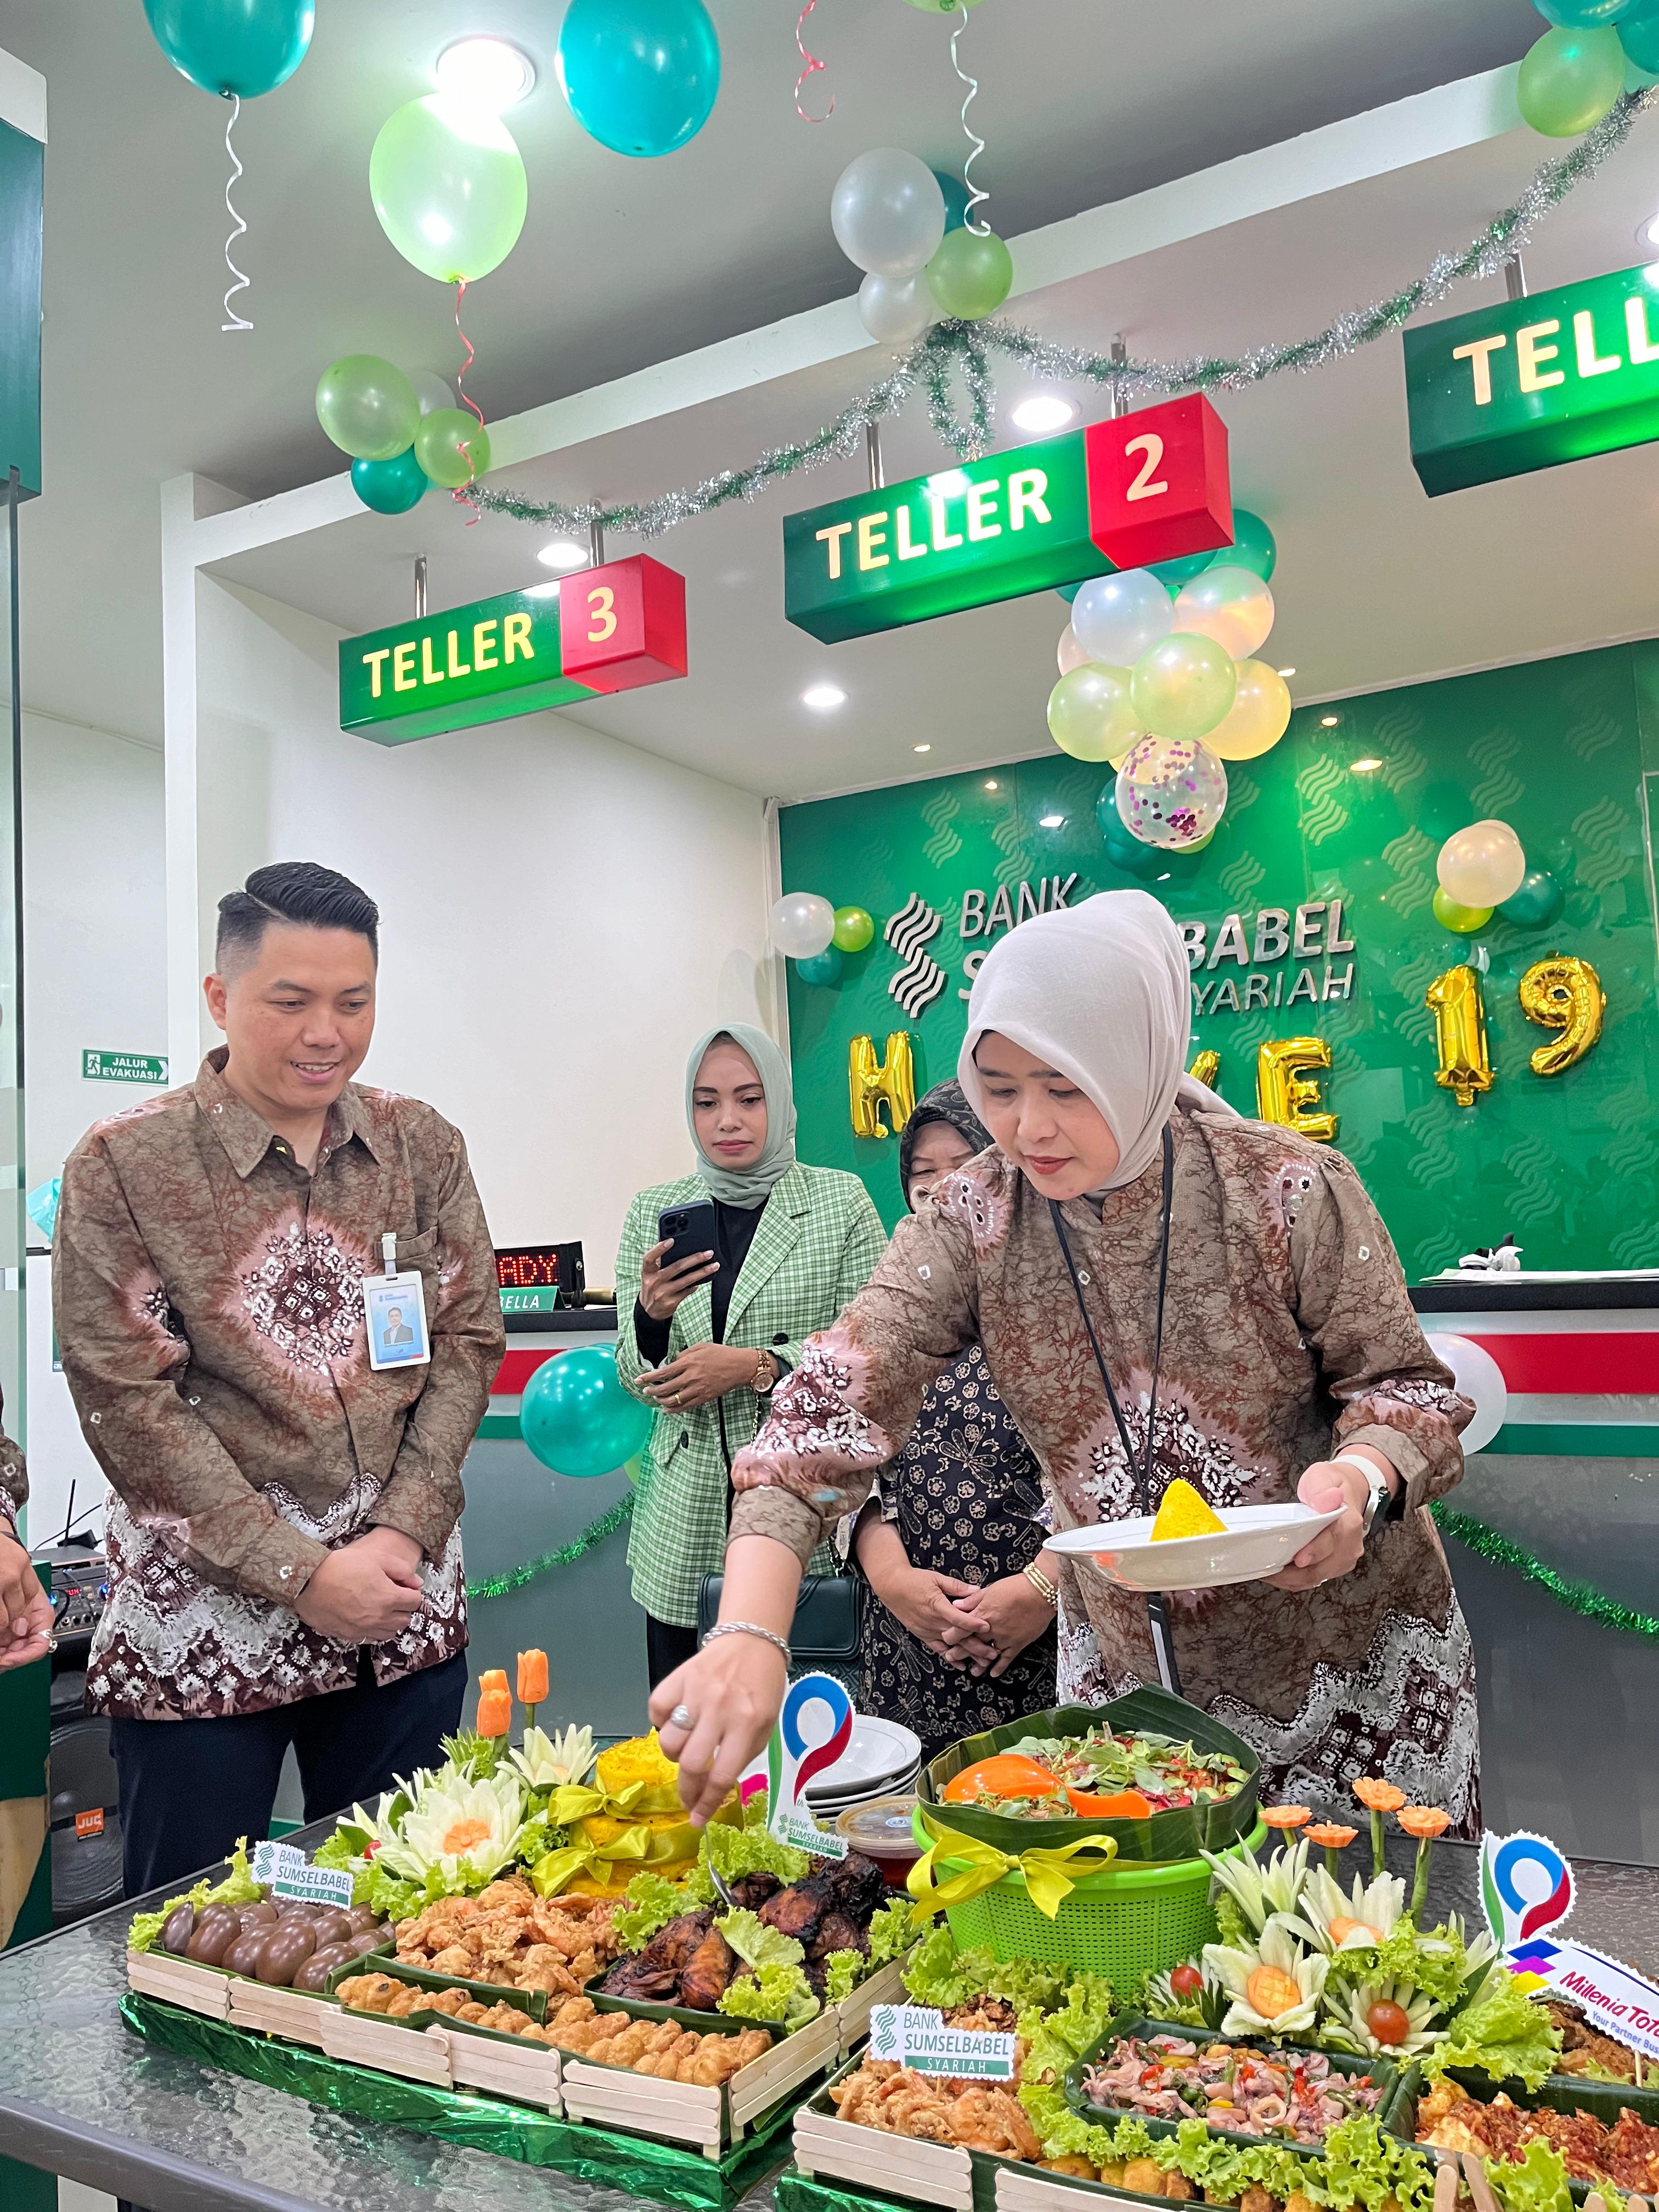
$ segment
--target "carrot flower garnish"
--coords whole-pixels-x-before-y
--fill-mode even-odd
[[[1413,1892],[1407,1916],[1414,1923],[1425,1900],[1430,1860],[1435,1839],[1450,1825],[1450,1816],[1444,1809],[1407,1805],[1397,1813],[1401,1829],[1419,1841]]]
[[[1268,1827],[1291,1832],[1304,1826],[1311,1820],[1311,1808],[1303,1805],[1287,1804],[1262,1808],[1261,1818]]]
[[[1380,1876],[1385,1870],[1383,1814],[1399,1811],[1407,1802],[1405,1792],[1384,1779],[1361,1776],[1352,1784],[1353,1794],[1370,1813],[1373,1856],[1373,1880]]]
[[[1334,1881],[1338,1879],[1338,1853],[1355,1840],[1358,1832],[1355,1827],[1331,1822],[1320,1822],[1309,1826],[1305,1832],[1306,1840],[1323,1848],[1327,1869]]]

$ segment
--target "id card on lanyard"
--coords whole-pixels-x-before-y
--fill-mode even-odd
[[[431,1357],[422,1279],[418,1270],[397,1271],[395,1232],[382,1237],[383,1274],[362,1279],[370,1368],[380,1370],[429,1363]]]

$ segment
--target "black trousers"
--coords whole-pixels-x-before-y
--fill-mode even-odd
[[[697,1631],[695,1626],[687,1626],[663,1622],[647,1613],[646,1620],[648,1678],[653,1690],[665,1677],[695,1656],[697,1647]]]
[[[125,1893],[130,1899],[174,1883],[225,1856],[243,1835],[253,1843],[267,1834],[285,1752],[293,1745],[303,1784],[305,1820],[316,1820],[391,1789],[396,1776],[441,1763],[441,1739],[458,1728],[468,1677],[465,1653],[381,1688],[376,1685],[366,1651],[354,1687],[251,1715],[204,1720],[157,1721],[112,1717],[110,1741],[118,1774]]]

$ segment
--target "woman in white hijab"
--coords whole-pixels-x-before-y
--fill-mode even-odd
[[[1039,1458],[1053,1526],[1085,1526],[1150,1511],[1177,1475],[1219,1507],[1302,1499],[1340,1515],[1273,1581],[1180,1595],[1156,1607],[1093,1577],[1060,1623],[1060,1696],[1091,1704],[1163,1678],[1251,1741],[1264,1760],[1263,1791],[1339,1807],[1356,1773],[1386,1776],[1419,1802],[1445,1806],[1459,1834],[1480,1831],[1473,1655],[1426,1506],[1462,1478],[1459,1431],[1471,1414],[1421,1334],[1388,1232],[1342,1156],[1276,1126],[1243,1121],[1182,1072],[1190,1026],[1187,960],[1174,923],[1147,893],[1120,890],[1024,923],[991,950],[975,983],[957,1075],[998,1146],[940,1182],[834,1327],[810,1341],[755,1441],[738,1459],[722,1622],[733,1631],[662,1685],[652,1706],[689,1802],[706,1816],[770,1727],[784,1680],[781,1652],[800,1563],[908,1435],[924,1389],[977,1336],[1003,1398]]]

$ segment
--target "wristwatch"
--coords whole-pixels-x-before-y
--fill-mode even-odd
[[[763,1348],[757,1351],[756,1373],[751,1387],[757,1395],[764,1395],[770,1393],[779,1378],[775,1365],[768,1352]]]
[[[1365,1477],[1369,1495],[1361,1516],[1363,1534],[1368,1539],[1376,1522],[1387,1517],[1395,1497],[1387,1478],[1370,1461],[1360,1458],[1357,1453],[1339,1453],[1333,1462],[1352,1466]]]

